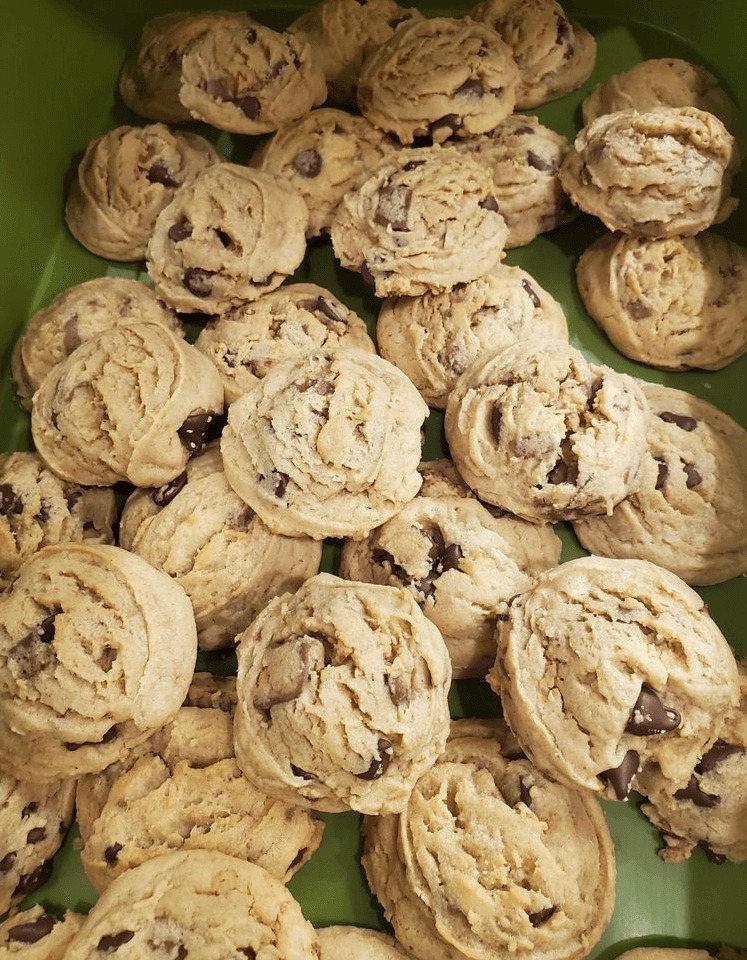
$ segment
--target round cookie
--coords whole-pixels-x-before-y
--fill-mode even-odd
[[[304,580],[318,572],[322,557],[322,543],[307,537],[287,537],[272,533],[231,488],[225,477],[218,441],[214,441],[188,462],[184,473],[163,487],[147,490],[135,490],[125,501],[120,518],[119,544],[177,580],[192,602],[200,648],[206,650],[232,648],[238,635],[272,596],[295,590]]]
[[[294,122],[286,124],[257,148],[250,159],[250,165],[288,179],[303,197],[309,209],[308,238],[328,234],[335,213],[343,197],[380,162],[396,149],[390,138],[363,117],[330,107],[323,107],[312,111]]]
[[[615,851],[601,804],[591,794],[568,788],[542,775],[524,756],[504,752],[500,721],[454,720],[446,749],[434,765],[420,777],[400,814],[363,818],[363,865],[370,886],[403,947],[419,960],[511,956],[521,960],[570,960],[587,956],[603,933],[611,917],[615,900]]]
[[[296,593],[272,599],[240,637],[238,646],[237,705],[234,721],[234,738],[237,761],[248,779],[267,794],[331,813],[351,810],[376,814],[402,809],[417,778],[434,762],[444,747],[450,723],[447,697],[451,678],[449,655],[439,631],[424,615],[409,592],[401,588],[348,581],[324,572],[306,581]]]
[[[160,486],[176,478],[184,469],[189,457],[201,448],[208,425],[223,409],[223,386],[212,363],[184,339],[161,324],[148,320],[104,330],[83,343],[52,369],[34,395],[31,416],[31,431],[39,456],[52,471],[71,483],[107,486],[124,479],[140,487]]]
[[[120,874],[149,859],[180,849],[216,850],[257,864],[285,883],[312,856],[321,841],[324,824],[307,809],[267,797],[248,782],[237,765],[233,750],[232,718],[235,705],[235,679],[201,674],[175,717],[126,758],[99,773],[83,776],[78,782],[76,794],[81,841],[80,857],[87,879],[101,892]]]
[[[640,485],[648,408],[640,387],[631,377],[587,360],[579,350],[562,340],[522,340],[496,353],[490,353],[474,362],[458,379],[447,400],[444,427],[450,452],[460,474],[481,499],[532,522],[543,523],[610,512],[614,506]]]
[[[308,221],[308,210],[302,197],[287,181],[272,174],[231,163],[223,163],[207,169],[201,177],[177,191],[171,202],[159,215],[147,251],[147,267],[158,295],[176,310],[186,312],[219,313],[241,301],[251,300],[279,286],[302,262],[306,249],[305,233]]]
[[[483,0],[469,11],[469,16],[492,27],[510,48],[518,66],[519,74],[516,91],[516,109],[528,109],[557,98],[580,87],[590,76],[596,61],[596,41],[591,33],[580,24],[568,18],[560,4],[552,0]]]
[[[6,960],[64,960],[68,945],[83,922],[83,915],[67,910],[60,919],[54,913],[49,913],[39,904],[35,904],[27,909],[10,915],[0,923],[0,957]]]
[[[271,957],[275,960],[315,960],[319,955],[314,929],[302,914],[300,906],[283,883],[255,864],[215,851],[189,850],[161,855],[125,872],[113,881],[91,909],[69,947],[64,960],[89,960],[116,951],[117,960],[157,960],[168,950],[174,957],[198,957],[202,960],[223,960],[227,957]]]
[[[681,862],[687,860],[698,845],[704,849],[709,859],[718,864],[727,860],[738,864],[747,860],[747,660],[741,659],[738,663],[740,682],[740,703],[735,711],[718,720],[717,738],[713,745],[698,761],[687,780],[675,783],[667,779],[655,765],[643,771],[638,782],[638,789],[647,797],[641,809],[650,821],[661,831],[664,843],[658,854],[666,862]]]
[[[454,145],[489,167],[493,175],[494,195],[509,230],[506,249],[525,246],[540,234],[553,229],[568,219],[571,206],[559,182],[558,171],[570,144],[566,138],[540,123],[537,117],[513,113],[487,134],[469,139]]]
[[[286,30],[310,44],[314,58],[321,67],[326,79],[328,92],[327,104],[333,107],[355,107],[358,78],[363,63],[374,50],[388,39],[401,23],[423,17],[414,7],[402,7],[393,0],[320,0],[292,21]]]
[[[149,320],[161,323],[177,333],[183,334],[183,326],[177,315],[157,298],[151,286],[138,280],[116,277],[98,277],[66,288],[47,305],[34,313],[15,342],[11,357],[11,370],[20,405],[30,411],[33,394],[54,365],[67,357],[79,345],[104,329],[139,320]]]
[[[653,239],[605,232],[583,252],[576,265],[577,288],[587,311],[619,351],[629,358],[664,370],[721,369],[747,351],[747,249],[707,229],[695,236]]]
[[[253,508],[272,531],[290,536],[307,535],[317,539],[348,536],[361,539],[415,496],[422,482],[417,467],[421,458],[421,427],[428,411],[414,386],[400,370],[375,354],[358,350],[340,348],[316,352],[281,362],[229,407],[228,420],[220,441],[227,481],[244,501]]]
[[[158,214],[169,204],[177,188],[191,182],[201,172],[222,159],[212,144],[203,137],[191,132],[175,132],[163,124],[152,124],[142,127],[118,126],[88,144],[68,193],[64,214],[69,231],[86,249],[109,260],[124,261],[143,260]]]
[[[64,481],[45,466],[36,453],[27,451],[0,454],[0,583],[11,579],[22,562],[44,546],[55,543],[86,541],[114,544],[114,525],[116,518],[116,504],[113,489],[86,487]]]
[[[527,755],[543,772],[564,784],[622,801],[635,786],[638,774],[655,762],[672,782],[685,781],[699,759],[717,740],[717,719],[738,705],[739,685],[735,655],[698,594],[677,576],[649,561],[585,557],[560,564],[536,578],[531,588],[510,603],[507,619],[498,623],[498,655],[487,682],[501,697],[504,715]]]
[[[363,63],[357,86],[357,105],[362,115],[382,130],[394,135],[404,145],[412,144],[418,137],[429,137],[434,143],[453,138],[468,138],[490,131],[513,111],[518,71],[510,49],[491,29],[466,17],[445,17],[415,18],[399,26],[391,38],[376,49]]]
[[[409,955],[402,951],[393,937],[382,931],[350,925],[332,925],[316,929],[321,953],[320,960],[349,960],[353,957],[357,960],[409,960]]]
[[[646,439],[646,450],[639,489],[614,507],[610,515],[574,520],[574,532],[584,548],[598,556],[645,559],[662,565],[693,586],[718,583],[747,572],[747,433],[737,422],[705,400],[675,388],[641,382],[641,387],[651,410]]]
[[[575,205],[600,219],[608,229],[636,236],[655,238],[693,235],[729,217],[738,201],[730,195],[732,175],[737,159],[734,139],[718,117],[693,107],[659,107],[643,112],[625,110],[601,116],[580,130],[559,171],[560,183]]]
[[[402,149],[390,160],[384,161],[354,189],[348,192],[339,206],[330,230],[334,254],[343,267],[359,272],[373,286],[377,298],[395,295],[416,296],[431,290],[443,290],[475,279],[490,271],[502,258],[508,231],[492,191],[492,177],[485,165],[452,149],[433,146],[428,148]]]
[[[44,884],[51,874],[53,857],[61,846],[74,815],[75,781],[70,779],[56,780],[41,783],[0,772],[0,834],[2,838],[0,865],[0,916]]]
[[[204,121],[219,129],[246,135],[255,135],[276,130],[281,126],[296,119],[326,99],[326,83],[321,68],[313,58],[310,46],[291,34],[277,31],[258,23],[247,25],[226,20],[214,22],[182,55],[179,98],[193,118]]]
[[[168,12],[152,18],[145,23],[133,49],[124,62],[119,79],[119,91],[125,104],[136,113],[146,118],[167,123],[185,123],[193,118],[179,98],[182,59],[185,52],[207,31],[218,23],[230,23],[247,29],[256,23],[245,11],[211,11],[189,12]]]
[[[98,544],[64,544],[45,547],[25,562],[8,590],[0,598],[0,769],[17,778],[45,781],[102,770],[174,716],[184,698],[193,672],[197,646],[193,612],[184,590],[165,574],[152,568],[146,561],[118,547]]]
[[[237,305],[205,325],[195,339],[195,347],[207,356],[216,367],[223,383],[226,407],[230,405],[260,380],[280,361],[300,357],[315,350],[348,347],[373,353],[376,349],[367,329],[366,322],[328,290],[313,283],[290,283],[263,295],[255,301]]]
[[[443,409],[458,378],[470,365],[486,355],[521,340],[533,337],[568,339],[567,321],[561,305],[522,268],[499,263],[485,275],[442,291],[427,292],[418,297],[389,297],[382,304],[377,318],[376,335],[380,353],[406,373],[430,407]]]
[[[450,653],[453,677],[483,677],[495,659],[495,623],[505,614],[510,598],[528,589],[534,576],[559,562],[562,544],[550,525],[539,526],[510,516],[495,517],[475,498],[450,497],[441,500],[419,495],[362,541],[343,541],[340,562],[340,575],[349,579],[404,587],[410,591],[426,616],[438,626]]]

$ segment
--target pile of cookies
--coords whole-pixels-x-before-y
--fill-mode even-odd
[[[120,75],[119,94],[143,124],[115,128],[88,144],[64,205],[74,239],[108,261],[145,264],[146,280],[99,277],[66,290],[30,318],[11,355],[19,404],[29,413],[34,449],[0,457],[0,811],[5,848],[0,858],[0,953],[70,959],[114,953],[119,957],[396,958],[468,957],[571,960],[589,955],[615,910],[615,849],[601,803],[644,794],[643,812],[663,835],[662,859],[679,862],[700,845],[713,860],[747,861],[747,662],[738,658],[694,588],[747,574],[747,432],[721,410],[688,392],[634,378],[591,359],[570,342],[564,307],[527,270],[503,262],[506,253],[589,214],[605,228],[577,264],[582,303],[621,353],[661,370],[721,369],[747,351],[747,252],[709,230],[733,212],[732,178],[742,155],[735,108],[707,71],[679,60],[649,61],[596,87],[583,102],[584,126],[573,143],[524,112],[582,87],[595,67],[596,40],[553,0],[485,0],[461,16],[429,16],[389,0],[322,0],[279,32],[240,12],[172,13],[148,21]],[[390,930],[311,926],[286,884],[320,849],[325,814],[360,813],[363,873]],[[22,901],[43,884],[74,817],[84,874],[100,896],[86,917],[69,910],[61,920]],[[300,276],[310,247],[328,244],[341,274],[366,283],[379,311],[372,325],[330,290]],[[500,719],[450,718],[451,683],[482,677],[503,713]],[[444,457],[423,459],[423,435],[431,410],[443,410]],[[248,163],[224,158],[209,132],[251,139]],[[589,555],[562,562],[561,523],[568,523]]]

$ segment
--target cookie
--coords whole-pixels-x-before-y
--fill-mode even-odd
[[[707,229],[695,236],[654,239],[605,232],[583,252],[576,265],[577,286],[586,310],[619,351],[629,358],[664,370],[721,369],[747,351],[747,312],[743,306],[747,289],[747,249]]]
[[[81,860],[87,879],[101,892],[119,875],[145,861],[176,850],[213,849],[257,864],[285,883],[312,856],[321,841],[324,823],[304,808],[270,798],[252,787],[237,766],[233,748],[232,719],[235,702],[235,679],[202,674],[175,717],[123,760],[100,772],[81,777],[76,790],[81,841]],[[213,691],[230,704],[214,705]]]
[[[186,592],[192,604],[200,649],[209,650],[232,648],[237,636],[272,596],[295,590],[304,580],[318,572],[322,557],[322,543],[307,537],[287,537],[272,533],[231,488],[225,477],[218,441],[213,441],[187,463],[184,474],[164,486],[147,490],[136,490],[125,500],[120,519],[118,543],[174,578]]]
[[[35,904],[27,909],[11,915],[0,923],[0,956],[4,960],[14,958],[18,960],[64,960],[67,947],[83,921],[83,915],[66,910],[60,919],[54,913],[49,913],[39,904]]]
[[[308,210],[303,199],[293,187],[280,177],[233,163],[224,163],[208,168],[201,177],[177,191],[170,204],[159,214],[147,251],[147,267],[157,294],[174,309],[183,312],[219,313],[242,301],[250,301],[279,286],[302,262],[306,249],[305,233],[308,220]]]
[[[493,195],[492,176],[484,165],[451,149],[434,146],[429,148],[402,149],[390,160],[384,161],[360,184],[346,194],[336,213],[330,231],[334,254],[342,266],[360,273],[373,287],[377,298],[395,295],[416,296],[431,290],[442,290],[482,277],[502,260],[508,230]]]
[[[200,173],[223,159],[210,142],[203,137],[191,132],[174,132],[164,124],[151,124],[143,127],[119,126],[89,142],[67,195],[64,214],[69,231],[86,249],[109,260],[122,261],[143,260],[158,214],[169,204],[177,188],[191,182]]]
[[[102,770],[174,716],[184,698],[193,672],[197,648],[194,618],[189,600],[180,585],[141,558],[118,547],[98,544],[64,544],[45,547],[21,565],[17,578],[0,598],[0,767],[7,775],[42,782]]]
[[[116,951],[117,960],[148,960],[170,954],[174,957],[198,957],[202,960],[221,960],[227,956],[244,957],[267,955],[275,960],[308,960],[319,956],[315,932],[286,886],[258,865],[215,851],[189,850],[164,854],[127,871],[113,881],[90,911],[69,947],[64,960],[85,960]]]
[[[601,937],[611,917],[615,900],[615,851],[601,804],[593,795],[568,788],[542,775],[525,757],[502,750],[500,721],[454,720],[447,747],[436,763],[418,779],[404,809],[398,814],[363,817],[363,865],[370,886],[401,944],[417,959],[461,960],[465,957],[570,958],[585,958]]]
[[[609,516],[590,517],[574,521],[574,531],[581,544],[593,554],[609,557],[646,559],[662,565],[693,586],[718,583],[747,572],[747,433],[739,424],[709,402],[676,388],[650,383],[640,383],[652,415],[649,419],[641,483],[638,490],[617,505]]]
[[[216,367],[223,383],[226,407],[231,404],[260,380],[280,361],[300,357],[315,350],[348,347],[374,353],[376,348],[363,319],[328,290],[313,283],[290,283],[263,295],[255,301],[239,304],[203,326],[195,341],[195,347],[207,356]]]
[[[596,62],[596,41],[592,34],[579,23],[567,17],[561,5],[553,0],[484,0],[470,10],[468,16],[493,28],[510,48],[520,71],[516,91],[516,109],[528,109],[558,98],[582,86],[591,74]]]
[[[716,720],[737,706],[739,695],[737,667],[732,649],[709,614],[701,597],[677,576],[649,561],[585,557],[568,561],[538,576],[528,591],[511,601],[507,619],[497,625],[498,656],[486,679],[501,698],[504,715],[526,753],[542,772],[569,786],[621,801],[636,787],[636,776],[655,762],[673,782],[689,776],[697,761],[717,740]]]
[[[382,931],[350,925],[331,925],[317,929],[317,936],[321,953],[320,960],[348,960],[351,956],[359,960],[408,960],[408,955],[403,952],[391,935]]]
[[[11,580],[22,562],[44,546],[56,543],[85,541],[114,544],[114,526],[116,518],[116,504],[113,489],[86,487],[66,482],[46,468],[36,453],[27,451],[0,454],[0,582]]]
[[[324,102],[326,95],[326,84],[322,70],[313,58],[310,46],[292,35],[257,23],[250,25],[223,20],[214,23],[192,43],[182,56],[179,98],[193,118],[204,121],[219,129],[245,135],[255,135],[276,130]]]
[[[618,960],[709,960],[715,955],[703,949],[679,947],[654,947],[650,946],[629,949],[619,954]]]
[[[356,89],[362,65],[375,49],[390,38],[400,24],[423,16],[415,7],[404,7],[391,0],[321,0],[295,18],[287,28],[288,32],[310,44],[313,58],[321,67],[327,83],[327,105],[334,107],[354,108],[356,104]]]
[[[460,375],[472,364],[487,354],[529,337],[568,339],[568,329],[565,314],[560,304],[523,268],[499,263],[485,275],[442,291],[427,292],[418,297],[390,297],[384,300],[379,311],[376,326],[377,341],[381,355],[401,368],[414,383],[423,398],[430,407],[444,409],[451,391]]]
[[[444,428],[451,455],[460,474],[480,499],[537,524],[605,513],[640,486],[648,408],[640,387],[631,377],[587,360],[581,351],[561,339],[523,340],[477,360],[459,377],[447,400]]]
[[[11,359],[11,371],[19,402],[24,409],[30,410],[33,395],[46,375],[54,365],[67,357],[79,345],[104,329],[139,320],[149,320],[161,323],[181,335],[185,330],[177,315],[158,299],[149,285],[138,280],[104,276],[73,285],[63,290],[46,306],[34,312],[14,344]]]
[[[127,106],[140,116],[165,123],[185,123],[193,118],[179,98],[183,54],[206,32],[219,23],[228,23],[248,29],[256,23],[245,11],[211,11],[189,12],[180,11],[167,13],[151,18],[145,23],[135,44],[122,66],[118,83],[120,95]]]
[[[493,192],[508,228],[507,249],[525,246],[537,236],[553,229],[569,219],[571,205],[559,182],[558,171],[570,144],[565,137],[540,123],[537,117],[514,113],[505,119],[489,133],[454,144],[474,158],[488,165],[493,175],[494,185]]]
[[[259,145],[250,158],[249,165],[287,178],[303,197],[309,209],[308,237],[327,235],[335,213],[345,194],[396,149],[391,139],[362,116],[331,107],[321,107],[284,126]],[[377,3],[369,2],[364,9]]]
[[[564,159],[559,171],[560,183],[575,205],[585,212],[599,218],[609,230],[651,238],[661,238],[693,235],[727,218],[737,206],[737,200],[730,195],[732,176],[737,158],[734,138],[716,116],[693,107],[659,107],[643,112],[624,110],[601,116],[582,128]]]
[[[292,536],[360,538],[392,515],[417,494],[421,481],[417,468],[421,458],[421,428],[428,410],[414,386],[396,367],[374,353],[342,348],[314,352],[279,363],[228,408],[228,421],[220,439],[225,473],[229,484],[274,532]]]
[[[699,759],[687,780],[677,783],[667,779],[655,765],[643,771],[639,779],[638,788],[647,798],[640,809],[661,832],[664,842],[659,857],[668,862],[686,861],[697,847],[703,848],[710,860],[719,864],[727,860],[738,864],[747,860],[747,660],[741,659],[738,663],[740,682],[740,703],[735,711],[717,720],[717,740]]]
[[[452,138],[467,138],[490,131],[513,111],[518,72],[511,50],[490,28],[464,17],[414,18],[399,26],[391,38],[376,49],[364,62],[358,79],[357,105],[362,115],[379,128],[395,136],[402,145],[409,145],[423,136],[436,143]]]
[[[107,486],[124,479],[139,487],[158,487],[176,478],[184,469],[189,457],[200,449],[209,423],[223,411],[223,387],[215,367],[193,346],[161,324],[148,320],[104,330],[87,340],[51,370],[33,397],[31,428],[35,446],[43,462],[64,480],[78,484]]]
[[[0,772],[0,833],[2,837],[2,857],[0,861],[0,915],[4,915],[10,907],[17,905],[28,895],[44,884],[51,874],[53,857],[61,846],[74,817],[75,780],[54,780],[44,783],[23,779]],[[2,956],[2,935],[0,931],[0,956]]]
[[[495,622],[505,614],[509,600],[529,587],[535,575],[559,562],[562,544],[550,525],[539,526],[510,516],[495,517],[475,498],[448,497],[442,500],[419,495],[362,541],[343,541],[339,566],[340,575],[349,579],[404,587],[410,591],[426,616],[438,626],[450,653],[453,677],[483,677],[495,659]]]
[[[320,810],[383,813],[401,809],[418,777],[435,761],[446,741],[450,723],[447,697],[452,674],[448,653],[439,631],[424,615],[409,592],[401,588],[348,581],[324,572],[306,581],[296,592],[271,600],[241,636],[238,644],[237,705],[234,722],[235,755],[247,778],[265,793]]]

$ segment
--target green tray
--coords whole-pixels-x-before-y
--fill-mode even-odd
[[[16,403],[8,365],[10,346],[32,312],[69,286],[99,275],[142,276],[143,265],[111,264],[85,251],[68,235],[61,215],[67,186],[88,140],[122,123],[144,123],[124,108],[116,92],[117,73],[144,20],[170,9],[185,9],[175,0],[3,0],[4,22],[0,37],[0,79],[4,108],[0,148],[0,335],[0,449],[30,449],[29,420]],[[610,959],[633,945],[715,946],[724,942],[747,948],[747,864],[712,864],[699,849],[686,864],[666,864],[657,857],[659,837],[640,813],[636,797],[626,803],[604,803],[618,852],[617,904],[612,921],[592,957]],[[743,66],[747,49],[747,1],[738,0],[566,0],[565,10],[590,28],[599,40],[596,71],[582,89],[535,111],[544,124],[572,138],[581,123],[579,103],[594,84],[646,57],[679,56],[701,64],[716,74],[747,117],[747,83]],[[702,396],[745,425],[747,356],[720,372],[663,373],[627,360],[614,350],[583,309],[573,283],[574,260],[600,231],[599,223],[585,216],[508,254],[507,262],[521,264],[560,301],[567,313],[573,343],[590,356],[647,380],[665,383]],[[289,883],[308,918],[318,927],[335,921],[382,927],[381,913],[366,888],[360,866],[359,818],[353,814],[327,815],[323,846]],[[79,866],[74,827],[55,861],[51,879],[23,905],[38,901],[58,912],[65,907],[86,911],[96,899]],[[337,267],[328,244],[314,245],[294,279],[312,279],[326,286],[373,323],[378,305],[360,278]],[[700,590],[718,624],[738,653],[747,656],[745,578]],[[498,701],[482,681],[458,681],[450,696],[454,715],[493,715]],[[742,172],[734,184],[743,204],[719,231],[747,247],[747,196]],[[256,19],[277,28],[292,21],[304,5],[280,2],[251,9]],[[247,139],[200,128],[229,159],[244,160],[251,149]],[[426,456],[442,455],[441,416],[435,413],[428,418]],[[470,3],[430,0],[420,8],[428,14],[464,12]],[[582,553],[567,525],[559,524],[566,560]],[[190,7],[237,8],[232,0],[215,0]],[[334,569],[335,549],[325,554],[325,567]],[[230,659],[213,665],[222,672],[231,666]]]

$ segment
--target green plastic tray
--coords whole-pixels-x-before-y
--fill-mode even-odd
[[[17,405],[8,370],[9,348],[31,313],[68,286],[99,275],[141,276],[143,265],[111,264],[85,251],[68,235],[61,215],[67,186],[88,141],[116,125],[143,122],[124,108],[116,92],[117,73],[144,20],[170,9],[241,6],[228,0],[182,5],[174,0],[3,0],[4,22],[0,37],[0,84],[4,106],[0,137],[0,449],[30,448],[29,420]],[[715,946],[724,942],[747,948],[747,864],[712,864],[700,850],[685,864],[666,864],[657,857],[658,836],[641,814],[635,797],[627,803],[604,803],[617,849],[618,875],[616,913],[592,957],[610,959],[633,945]],[[747,44],[747,1],[738,0],[566,0],[565,11],[589,26],[599,40],[596,71],[582,89],[535,111],[542,122],[571,138],[580,125],[580,101],[595,83],[648,57],[680,56],[710,68],[747,116],[747,80],[743,71]],[[573,268],[576,257],[600,231],[598,223],[585,217],[508,254],[507,262],[521,264],[560,301],[567,313],[573,342],[594,358],[648,380],[665,383],[702,396],[745,425],[747,356],[720,372],[662,373],[622,358],[585,313],[574,287]],[[317,926],[343,922],[382,927],[382,915],[367,890],[360,866],[359,818],[353,814],[327,815],[323,846],[289,883],[307,917]],[[73,829],[55,862],[51,880],[23,904],[39,901],[57,912],[66,907],[85,912],[96,899],[80,868]],[[337,267],[328,244],[314,246],[294,279],[312,279],[327,287],[373,323],[378,305],[358,277]],[[717,623],[738,653],[747,656],[745,578],[701,590]],[[482,681],[456,681],[450,698],[454,715],[493,715],[497,700]],[[747,247],[747,199],[742,172],[734,187],[743,204],[719,231]],[[251,8],[252,15],[276,29],[292,21],[304,4],[280,3]],[[244,160],[251,149],[247,139],[200,128],[229,159]],[[441,417],[434,413],[428,419],[426,456],[437,457],[442,451]],[[463,12],[470,3],[429,0],[420,7],[428,14]],[[560,524],[565,560],[582,553],[567,526]],[[335,549],[326,550],[325,565],[334,570]],[[231,668],[231,659],[213,665],[220,671]]]

